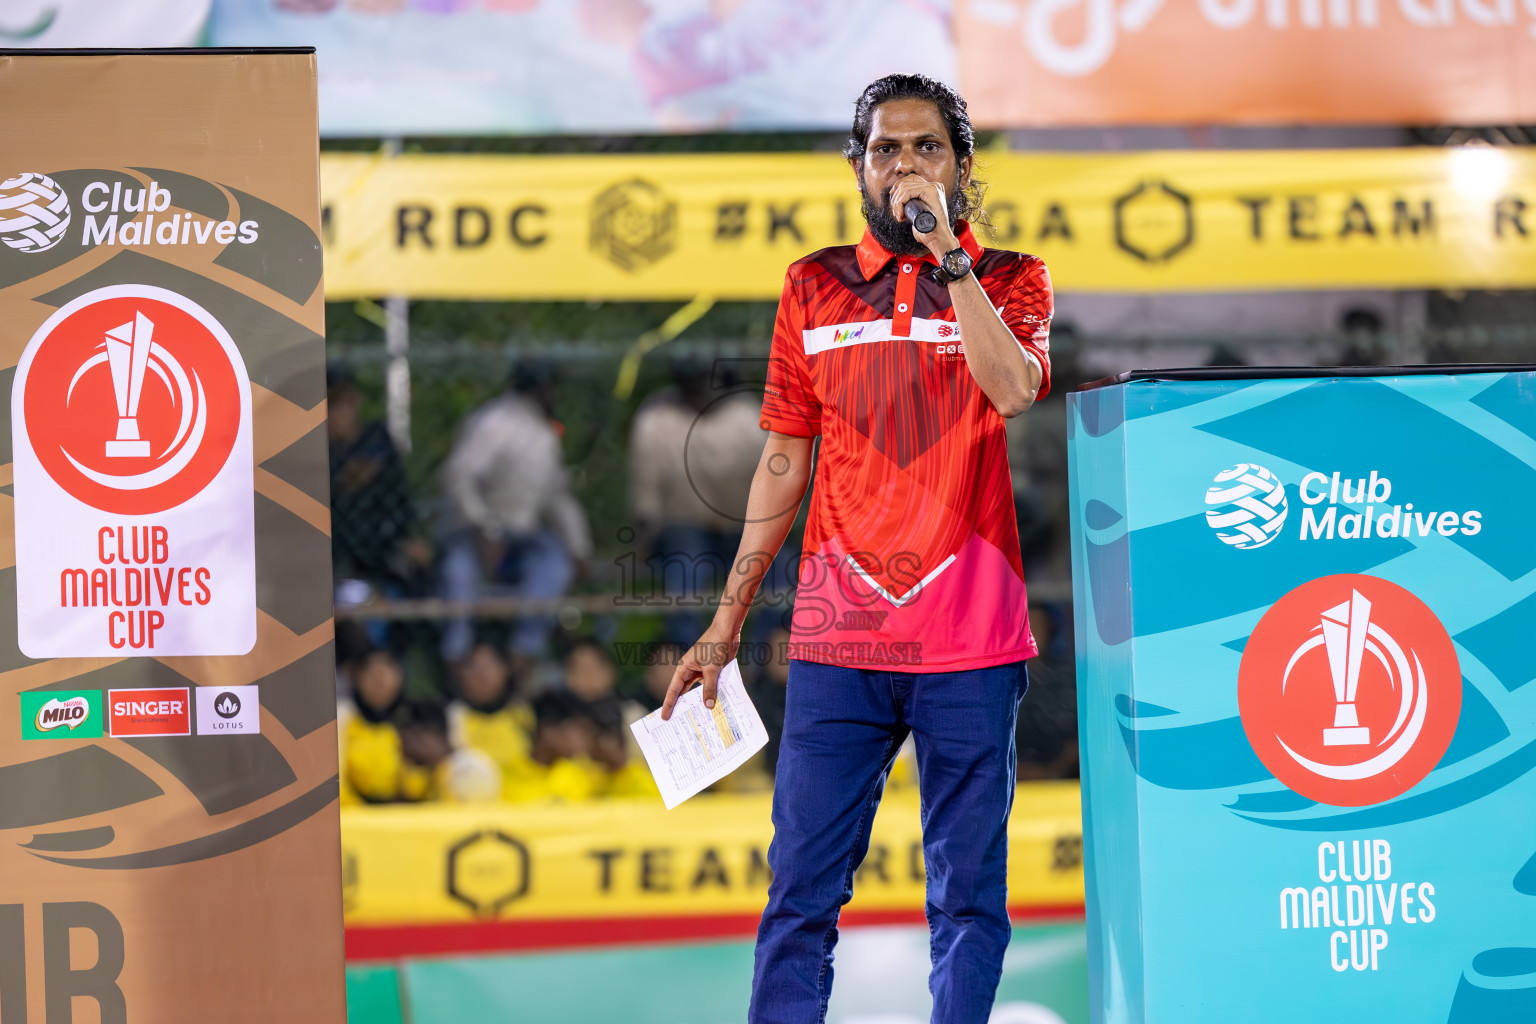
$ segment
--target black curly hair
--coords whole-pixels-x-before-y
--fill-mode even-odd
[[[865,157],[875,109],[884,103],[908,99],[926,100],[934,104],[945,122],[957,162],[975,154],[974,132],[965,101],[954,89],[935,79],[920,74],[891,74],[876,80],[865,88],[856,102],[853,124],[843,150],[843,157],[861,166]],[[985,184],[976,177],[973,170],[971,181],[963,191],[964,203],[962,216],[974,220],[982,216]]]

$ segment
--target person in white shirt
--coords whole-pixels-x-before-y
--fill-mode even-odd
[[[573,494],[562,451],[561,428],[552,416],[554,373],[547,363],[523,361],[514,368],[506,390],[471,413],[463,423],[441,474],[447,504],[441,573],[443,596],[452,601],[469,601],[491,594],[532,598],[557,598],[566,593],[593,551],[587,515]],[[535,657],[544,654],[555,617],[543,614],[520,617],[508,645],[513,654]],[[442,653],[448,661],[460,661],[472,649],[473,629],[470,619],[452,620],[444,631]]]
[[[762,397],[756,388],[732,388],[728,365],[700,357],[680,356],[672,359],[673,386],[649,396],[636,413],[630,435],[629,466],[630,518],[637,531],[636,547],[648,558],[649,576],[682,610],[667,615],[664,640],[687,645],[695,639],[703,624],[701,599],[720,590],[740,541],[753,472],[768,435],[759,424]]]

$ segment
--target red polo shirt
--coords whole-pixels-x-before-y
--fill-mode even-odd
[[[956,671],[1009,663],[1038,653],[1031,637],[1002,418],[970,374],[948,289],[927,276],[934,257],[894,257],[867,232],[858,246],[828,247],[789,267],[775,325],[761,424],[766,430],[821,439],[793,619],[791,657],[826,663],[914,672]],[[1053,300],[1045,264],[1035,256],[981,248],[963,221],[958,235],[984,291],[1018,341],[1041,364],[1043,397],[1049,385],[1048,331]]]

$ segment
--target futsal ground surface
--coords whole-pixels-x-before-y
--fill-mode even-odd
[[[752,942],[738,940],[596,948],[572,951],[411,959],[392,963],[352,964],[348,971],[349,1024],[456,1024],[469,1019],[528,1024],[744,1024],[752,963]],[[827,1024],[924,1024],[931,1008],[926,982],[929,963],[927,927],[903,925],[844,929],[837,949],[835,988]],[[1081,921],[1018,925],[1007,955],[992,1024],[1088,1024],[1086,938]]]

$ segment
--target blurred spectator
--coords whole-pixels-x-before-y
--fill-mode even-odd
[[[1373,308],[1361,307],[1351,307],[1342,314],[1340,321],[1340,328],[1343,333],[1354,336],[1363,336],[1373,339],[1382,333],[1384,324],[1381,314]]]
[[[627,723],[617,725],[600,727],[594,737],[593,758],[606,774],[603,784],[603,795],[617,797],[636,797],[659,796],[659,790],[643,758],[629,741]]]
[[[665,641],[647,646],[640,690],[636,695],[621,700],[621,729],[616,733],[606,731],[599,734],[596,758],[610,770],[609,794],[618,796],[660,795],[632,729],[633,724],[660,707],[664,699],[677,665],[686,650],[682,645]],[[613,745],[616,740],[623,744],[622,757]]]
[[[1022,562],[1029,578],[1043,582],[1070,579],[1069,551],[1067,546],[1069,510],[1064,452],[1066,444],[1066,408],[1064,399],[1053,392],[1032,407],[1029,416],[1016,416],[1004,422]]]
[[[402,753],[409,764],[433,771],[447,759],[454,749],[448,739],[446,718],[442,705],[429,699],[407,703],[405,715],[399,729]]]
[[[638,706],[642,716],[661,707],[678,663],[687,649],[682,643],[664,641],[650,647],[647,654],[643,679],[643,688],[638,698]]]
[[[338,585],[338,603],[351,604],[367,602],[376,591],[394,597],[423,592],[431,552],[417,533],[418,522],[414,501],[398,451],[382,422],[364,422],[361,415],[362,396],[346,366],[334,362],[327,369],[327,423],[332,511],[333,573]]]
[[[565,688],[580,701],[586,713],[600,729],[619,728],[623,719],[622,701],[616,691],[617,669],[606,648],[594,639],[584,638],[574,642],[568,650],[564,660]]]
[[[408,764],[429,774],[430,783],[425,799],[439,799],[460,802],[491,802],[501,798],[503,783],[501,770],[487,753],[470,747],[457,748],[450,742],[447,718],[443,704],[435,699],[410,703],[408,714],[400,730],[402,752]]]
[[[781,627],[775,629],[764,642],[767,646],[765,662],[756,670],[749,692],[769,737],[763,752],[764,767],[770,776],[775,775],[783,728],[789,669],[788,645],[790,638],[789,631]]]
[[[597,795],[603,784],[604,773],[591,759],[597,729],[582,701],[573,693],[556,689],[541,695],[533,704],[537,723],[529,758],[516,765],[505,779],[504,799],[515,803],[561,801],[568,802],[585,801]]]
[[[1383,361],[1381,350],[1383,322],[1381,316],[1376,310],[1362,307],[1352,307],[1343,313],[1340,320],[1340,330],[1345,338],[1345,343],[1336,360],[1340,367],[1366,367],[1380,365]]]
[[[1216,344],[1204,364],[1209,367],[1242,367],[1247,365],[1247,361],[1243,356],[1225,342]]]
[[[1032,605],[1029,610],[1029,622],[1041,654],[1028,662],[1029,686],[1020,708],[1016,734],[1019,780],[1078,778],[1077,700],[1074,658],[1070,649],[1070,631],[1060,628],[1063,614],[1056,606]]]
[[[344,803],[380,803],[426,800],[433,795],[432,770],[406,758],[401,731],[411,712],[403,697],[403,672],[393,655],[386,649],[374,649],[363,654],[348,669],[353,697],[338,706],[338,724],[341,741],[341,776]]]
[[[587,515],[572,493],[562,451],[562,428],[554,419],[554,371],[546,362],[522,361],[514,368],[505,391],[466,417],[443,469],[443,486],[448,500],[442,566],[443,596],[452,601],[473,601],[487,593],[538,599],[553,599],[565,594],[593,551]],[[554,615],[522,616],[513,631],[509,646],[514,653],[536,657],[544,652],[554,621]],[[452,662],[460,661],[472,646],[472,622],[463,619],[450,622],[443,634],[443,656]]]
[[[1022,562],[1032,590],[1070,583],[1070,512],[1066,455],[1068,439],[1066,397],[1072,390],[1101,374],[1084,368],[1069,340],[1076,334],[1070,323],[1058,322],[1052,328],[1053,340],[1069,342],[1052,349],[1052,386],[1049,394],[1031,407],[1028,414],[1005,420],[1011,483],[1014,494]]]
[[[767,437],[759,425],[761,395],[742,390],[717,394],[711,386],[711,360],[676,356],[671,363],[673,386],[650,396],[637,410],[630,434],[629,461],[630,512],[642,552],[648,548],[652,582],[659,576],[663,593],[678,606],[691,609],[666,616],[665,639],[691,645],[708,619],[702,605],[705,597],[721,590],[740,542],[750,484]]]
[[[479,641],[457,669],[457,697],[447,707],[448,735],[454,748],[479,750],[490,758],[503,775],[529,759],[534,721],[532,709],[517,697],[508,660],[501,650],[489,642]]]

